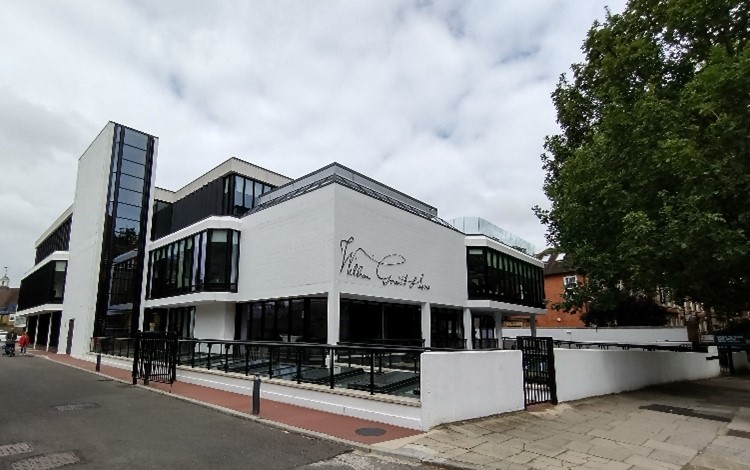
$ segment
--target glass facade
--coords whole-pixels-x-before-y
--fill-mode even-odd
[[[269,185],[237,174],[234,174],[224,177],[224,214],[229,215],[240,216],[256,206],[261,195],[274,189],[274,186]]]
[[[463,323],[463,310],[458,308],[450,308],[432,307],[430,312],[431,318],[431,346],[438,348],[449,348],[462,349],[466,348]]]
[[[148,299],[161,298],[201,291],[224,291],[237,292],[237,287],[240,232],[228,229],[208,229],[151,251],[149,265]]]
[[[210,216],[221,215],[241,216],[257,205],[259,199],[262,194],[274,189],[274,186],[251,179],[234,173],[230,174],[209,182],[181,199],[172,203],[156,200],[154,204],[151,239],[158,239]]]
[[[487,247],[467,247],[468,298],[493,300],[532,307],[544,308],[543,273],[542,268]]]
[[[62,304],[64,297],[67,265],[67,261],[51,261],[38,269],[21,281],[18,304],[18,310],[24,310],[46,304]]]
[[[112,271],[110,293],[110,305],[114,306],[132,303],[134,298],[136,287],[136,282],[140,282],[141,278],[136,271],[137,265],[137,260],[135,256],[127,256],[123,259],[115,260]]]
[[[318,343],[326,343],[327,337],[327,299],[323,297],[281,299],[237,304],[235,320],[235,340],[241,340]]]
[[[94,336],[128,336],[138,329],[141,288],[141,276],[144,260],[145,234],[154,152],[156,138],[120,125],[116,125],[112,150],[103,242],[94,330]]]
[[[421,306],[417,305],[386,303],[349,299],[341,299],[340,310],[340,338],[342,342],[357,343],[369,343],[416,346],[423,346],[423,341],[421,331]]]
[[[46,238],[39,245],[36,249],[35,264],[37,264],[55,251],[68,251],[69,247],[70,232],[72,220],[72,214]]]
[[[179,308],[159,309],[147,309],[144,313],[144,318],[143,331],[174,332],[181,338],[194,338],[195,307],[177,307]]]

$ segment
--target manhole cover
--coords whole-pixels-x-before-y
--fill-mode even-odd
[[[45,470],[63,467],[64,466],[80,462],[80,459],[74,454],[70,452],[64,453],[56,453],[37,456],[13,462],[12,467],[13,470]]]
[[[379,436],[384,435],[386,431],[384,429],[380,428],[360,428],[355,431],[357,435],[366,436]]]
[[[31,445],[27,443],[15,443],[17,444],[12,444],[0,446],[0,457],[30,452],[32,449]]]
[[[82,404],[77,404],[61,405],[53,407],[60,411],[71,411],[84,409],[97,408],[100,406],[93,403],[80,403]]]

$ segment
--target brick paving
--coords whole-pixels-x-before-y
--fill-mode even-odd
[[[750,375],[673,384],[620,394],[598,397],[464,422],[443,425],[425,433],[264,400],[261,404],[261,419],[369,446],[374,450],[456,468],[525,470],[529,469],[684,470],[750,470]],[[176,381],[172,394],[245,414],[249,413],[250,400],[245,396]],[[60,355],[48,355],[50,359],[90,370],[95,369],[92,363]],[[102,365],[102,373],[121,380],[130,381],[129,371]],[[360,436],[354,431],[363,427],[375,427],[387,430],[382,436]],[[150,388],[169,390],[164,384],[151,384]]]

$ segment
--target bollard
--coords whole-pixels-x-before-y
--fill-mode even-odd
[[[100,372],[101,366],[101,353],[98,353],[97,356],[96,361],[96,365],[95,370],[98,372]]]
[[[259,375],[255,375],[253,383],[252,408],[252,415],[258,415],[260,411],[260,391],[261,379]]]
[[[144,386],[148,386],[149,384],[150,377],[151,373],[151,362],[146,362],[145,365],[145,370],[143,382],[144,382]]]

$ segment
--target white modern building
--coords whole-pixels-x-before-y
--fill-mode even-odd
[[[465,218],[446,222],[438,217],[438,209],[336,163],[294,180],[233,157],[175,192],[154,187],[158,138],[110,121],[80,158],[74,202],[36,242],[36,263],[22,280],[18,314],[25,315],[32,341],[78,357],[88,353],[92,337],[129,337],[139,330],[175,331],[183,338],[337,344],[344,343],[387,344],[464,349],[496,349],[502,315],[544,315],[542,263],[524,252],[525,242],[478,218]]]

